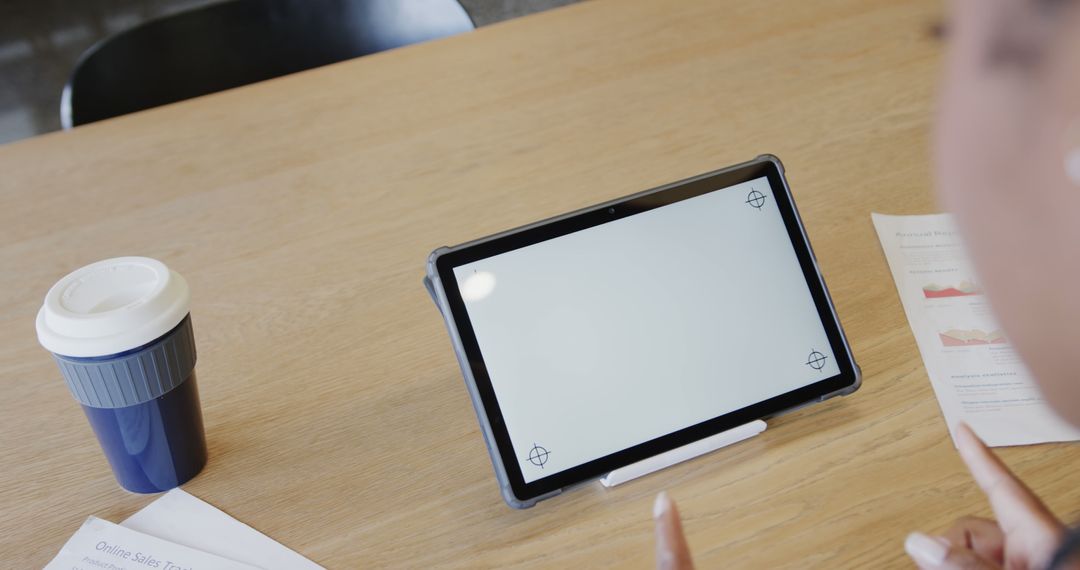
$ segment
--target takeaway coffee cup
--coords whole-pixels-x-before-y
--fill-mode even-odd
[[[122,257],[102,261],[80,268],[61,279],[48,291],[35,323],[40,344],[51,352],[73,396],[80,403],[121,486],[135,493],[156,493],[179,486],[197,475],[206,463],[207,453],[194,371],[196,354],[189,308],[190,293],[185,279],[159,261],[142,257]]]

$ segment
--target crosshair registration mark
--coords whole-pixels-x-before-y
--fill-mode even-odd
[[[805,364],[818,371],[822,370],[828,357],[816,350],[813,350],[809,355]]]
[[[748,194],[745,203],[756,209],[760,210],[765,202],[766,196],[762,193],[756,190],[751,190]]]
[[[548,460],[550,453],[547,449],[534,443],[534,445],[531,449],[528,456],[528,461],[534,465],[542,469]]]

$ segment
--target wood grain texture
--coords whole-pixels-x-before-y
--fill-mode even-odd
[[[186,489],[329,568],[390,567],[649,567],[652,563],[651,499],[667,488],[679,504],[700,567],[907,567],[901,543],[909,529],[940,530],[960,514],[989,512],[953,450],[870,222],[869,212],[934,212],[928,157],[928,133],[941,49],[926,34],[942,9],[931,0],[714,1],[594,0],[437,42],[401,49],[0,148],[0,372],[2,383],[0,560],[10,567],[42,566],[90,513],[118,522],[153,499],[124,493],[116,484],[84,418],[34,334],[33,318],[47,288],[66,271],[117,254],[162,258],[191,282],[200,387],[211,460]],[[425,256],[438,245],[453,244],[747,159],[765,151],[780,156],[866,381],[859,393],[780,418],[759,438],[609,491],[594,483],[522,512],[504,507],[443,324],[420,283]],[[1080,460],[1077,445],[1004,449],[1001,454],[1061,515],[1076,515],[1080,489],[1064,467]]]

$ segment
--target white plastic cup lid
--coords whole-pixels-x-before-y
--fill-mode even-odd
[[[48,292],[36,320],[38,339],[43,347],[55,354],[77,357],[95,357],[116,354],[142,346],[160,337],[178,325],[189,312],[190,295],[188,286],[183,277],[158,260],[144,257],[120,257],[101,261],[82,267],[59,280]]]

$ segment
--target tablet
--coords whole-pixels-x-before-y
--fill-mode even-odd
[[[790,194],[779,159],[763,156],[751,161],[456,246],[439,248],[429,256],[425,283],[444,316],[506,503],[521,509],[613,470],[760,418],[857,390],[861,379]]]

